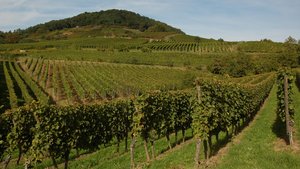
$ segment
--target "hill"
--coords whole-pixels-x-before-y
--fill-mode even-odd
[[[111,10],[102,11],[98,12],[86,12],[73,17],[60,20],[55,20],[42,24],[37,25],[29,28],[24,31],[30,33],[41,31],[50,31],[59,30],[67,28],[74,28],[80,26],[86,26],[90,25],[95,26],[123,26],[128,28],[135,29],[139,30],[143,32],[145,31],[156,32],[173,32],[184,33],[180,30],[172,27],[166,24],[144,16],[142,16],[136,13],[124,10],[111,9]]]
[[[133,38],[138,37],[146,37],[150,38],[158,36],[161,37],[167,36],[171,34],[185,34],[181,30],[168,25],[167,24],[141,15],[130,11],[114,9],[104,11],[96,12],[88,12],[82,13],[76,16],[59,20],[53,20],[45,23],[32,26],[24,30],[17,30],[13,32],[1,33],[0,31],[0,43],[33,42],[43,40],[54,40],[78,37],[100,36],[123,37],[129,37]]]

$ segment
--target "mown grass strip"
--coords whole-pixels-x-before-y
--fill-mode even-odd
[[[278,132],[281,132],[277,125],[276,120],[276,93],[277,89],[273,88],[271,92],[270,96],[267,102],[266,102],[253,126],[249,130],[245,131],[244,135],[238,144],[232,146],[227,154],[221,162],[216,168],[221,169],[231,169],[241,168],[245,169],[262,168],[274,168],[287,169],[300,168],[300,158],[299,153],[295,153],[291,152],[292,150],[287,149],[277,150],[280,143],[278,136]],[[296,115],[297,117],[298,124],[296,124],[299,132],[299,115]],[[299,92],[297,92],[295,97],[299,97]],[[297,110],[299,112],[299,105]]]

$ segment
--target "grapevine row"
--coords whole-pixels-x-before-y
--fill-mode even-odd
[[[11,108],[16,108],[18,105],[18,99],[16,94],[14,90],[14,85],[11,77],[8,71],[6,62],[3,62],[4,76],[5,74],[6,81],[8,88],[10,103]]]
[[[162,43],[156,42],[152,43],[149,43],[144,45],[144,47],[146,47],[152,50],[157,51],[171,51],[198,52],[202,53],[217,52],[228,52],[232,50],[234,44],[222,42],[216,42],[196,43],[186,43],[168,42],[164,42]]]
[[[206,158],[209,158],[210,154],[209,152],[209,148],[211,149],[211,139],[212,135],[216,135],[218,141],[218,136],[221,131],[228,133],[230,128],[232,129],[233,133],[237,132],[240,126],[241,122],[246,122],[252,119],[255,114],[260,108],[263,102],[268,95],[273,85],[274,81],[274,76],[270,76],[263,81],[259,83],[254,85],[250,84],[242,85],[224,81],[214,79],[206,80],[197,79],[198,89],[198,105],[196,109],[196,113],[193,114],[193,121],[192,125],[197,141],[197,148],[195,160],[196,165],[200,164],[199,163],[199,145],[203,140],[207,146],[207,142],[209,146],[208,148],[206,147]]]
[[[26,83],[30,88],[31,89],[38,100],[39,101],[44,104],[46,104],[52,102],[50,97],[46,94],[40,86],[38,86],[38,84],[33,81],[28,74],[27,74],[22,70],[17,62],[14,62],[14,67],[15,65],[16,70],[21,77],[23,78]]]
[[[19,75],[14,68],[11,61],[10,63],[9,61],[9,67],[13,77],[15,79],[21,90],[22,96],[23,99],[24,97],[25,102],[28,103],[32,102],[34,100],[31,95],[30,95],[28,91],[30,90],[27,87],[27,86]]]
[[[181,88],[182,83],[181,82],[186,73],[184,70],[175,69],[171,69],[166,72],[166,68],[162,68],[158,67],[152,68],[148,66],[122,65],[107,64],[92,62],[71,62],[67,64],[63,61],[54,61],[39,59],[33,59],[27,58],[20,62],[19,64],[26,73],[33,76],[33,80],[45,91],[54,98],[55,102],[59,104],[65,104],[68,97],[69,104],[71,104],[85,100],[90,100],[101,101],[107,99],[112,99],[118,97],[128,96],[137,93],[155,89],[168,89]],[[36,64],[32,64],[29,68],[25,65],[31,61]],[[163,78],[156,78],[158,74]],[[35,65],[35,70],[32,66]]]
[[[215,80],[196,81],[200,87],[198,91],[198,97],[192,93],[183,91],[155,92],[146,93],[132,100],[117,100],[95,105],[85,105],[61,107],[50,105],[41,105],[34,103],[19,108],[11,113],[4,114],[14,121],[13,126],[6,142],[13,143],[11,148],[19,148],[20,154],[25,153],[29,155],[31,161],[38,161],[44,159],[44,154],[50,155],[54,165],[57,166],[56,159],[61,158],[65,159],[65,167],[67,167],[71,149],[78,149],[91,150],[96,149],[101,145],[107,144],[111,142],[116,142],[118,148],[121,141],[125,141],[126,146],[129,135],[132,135],[132,144],[135,144],[136,137],[141,137],[144,141],[147,160],[151,158],[155,158],[155,151],[150,154],[147,148],[149,143],[154,151],[155,140],[165,136],[168,142],[169,148],[172,148],[169,137],[171,133],[176,133],[181,130],[184,131],[192,126],[196,139],[209,141],[212,135],[217,135],[221,131],[228,131],[230,127],[236,130],[241,121],[250,120],[259,109],[271,88],[274,81],[274,76],[270,76],[259,84],[240,85],[225,81]]]
[[[284,86],[284,78],[286,75],[287,79],[288,85],[287,91],[288,89],[288,101],[289,109],[288,109],[291,119],[293,119],[294,115],[294,111],[293,106],[291,106],[293,102],[292,95],[292,84],[294,81],[292,74],[289,70],[282,70],[278,72],[277,79],[277,85],[278,89],[277,94],[277,114],[281,121],[284,122],[285,122],[285,111]]]

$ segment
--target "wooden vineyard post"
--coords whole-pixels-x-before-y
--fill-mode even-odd
[[[288,91],[288,79],[286,75],[284,77],[284,98],[285,110],[286,130],[288,138],[289,144],[292,145],[293,143],[292,135],[291,124],[289,112],[289,108]]]
[[[132,137],[132,141],[130,147],[130,156],[131,160],[130,165],[131,163],[131,169],[134,169],[135,168],[134,157],[134,151],[136,139],[134,135]]]
[[[201,139],[199,138],[197,138],[196,143],[196,150],[195,154],[196,152],[195,157],[195,168],[198,168],[200,159],[200,153],[201,143]]]
[[[201,140],[200,138],[196,138],[196,150],[195,154],[196,152],[195,157],[195,168],[198,168],[200,159],[200,152],[201,144]],[[197,94],[198,102],[200,105],[201,101],[201,89],[199,84],[197,84],[196,88],[197,90]]]

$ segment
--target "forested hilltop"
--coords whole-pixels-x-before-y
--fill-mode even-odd
[[[168,25],[167,24],[141,15],[130,11],[114,9],[109,10],[96,12],[88,12],[82,13],[76,16],[64,19],[58,20],[54,20],[44,23],[32,26],[24,30],[19,29],[12,32],[5,33],[0,31],[0,43],[13,43],[24,42],[29,42],[38,40],[37,37],[41,37],[42,34],[46,40],[53,40],[48,38],[54,31],[56,36],[52,35],[57,39],[62,39],[66,38],[68,33],[64,33],[60,37],[57,31],[65,29],[87,27],[86,30],[95,30],[99,32],[103,32],[107,31],[107,28],[111,29],[112,27],[119,28],[118,33],[124,29],[131,29],[124,33],[130,34],[134,30],[141,32],[170,32],[175,33],[184,34],[181,30]]]
[[[84,26],[91,25],[98,26],[96,25],[115,26],[124,26],[133,29],[137,29],[141,31],[162,32],[173,32],[184,33],[180,30],[166,24],[144,16],[142,16],[136,13],[124,10],[113,9],[104,11],[96,12],[86,12],[73,17],[60,20],[55,20],[42,24],[37,25],[29,28],[24,31],[30,33],[40,31],[50,31],[59,30],[67,28],[73,28],[79,26]]]

